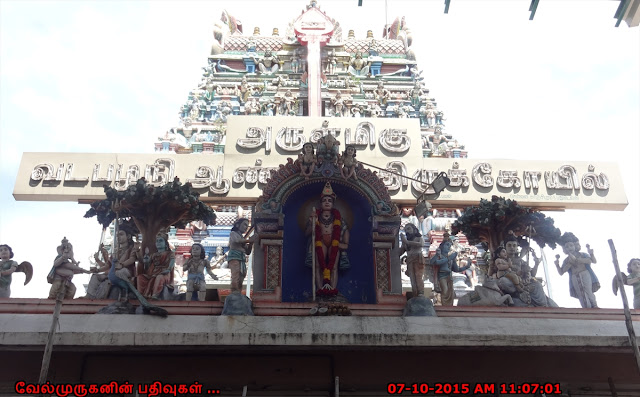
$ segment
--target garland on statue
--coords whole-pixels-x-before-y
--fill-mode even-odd
[[[331,245],[329,248],[328,262],[323,252],[323,239],[321,227],[319,221],[322,213],[322,209],[318,209],[315,227],[315,252],[317,260],[323,275],[323,285],[330,284],[331,282],[331,271],[333,270],[339,251],[339,244],[342,228],[341,216],[339,211],[335,209],[331,209],[333,219],[332,238]],[[317,291],[318,295],[332,296],[338,293],[338,289],[326,289],[322,288]]]

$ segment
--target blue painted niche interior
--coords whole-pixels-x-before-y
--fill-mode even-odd
[[[372,240],[371,206],[367,199],[350,187],[337,183],[332,183],[332,187],[342,205],[346,205],[353,215],[353,224],[348,224],[350,235],[349,247],[347,252],[352,268],[339,272],[338,291],[352,303],[376,303],[376,295]],[[298,222],[298,215],[304,205],[310,198],[317,199],[315,206],[319,209],[320,194],[327,180],[323,180],[300,187],[291,194],[283,207],[284,219],[282,276],[282,298],[284,302],[310,302],[312,298],[312,273],[311,268],[304,265],[305,257],[308,247],[308,238],[301,229]]]

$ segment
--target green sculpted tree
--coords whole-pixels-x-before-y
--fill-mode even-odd
[[[542,249],[546,244],[555,249],[562,232],[554,226],[554,220],[534,209],[521,206],[515,201],[492,195],[491,201],[482,198],[479,205],[465,208],[462,214],[452,226],[452,231],[455,235],[460,232],[464,233],[472,245],[484,242],[488,244],[490,252],[494,252],[497,247],[502,243],[511,231],[520,239],[520,245],[525,245],[525,237],[530,236]]]
[[[115,218],[114,204],[119,204],[119,218],[129,218],[135,223],[143,238],[141,252],[145,252],[145,248],[149,248],[150,253],[158,252],[155,245],[155,235],[171,226],[182,228],[190,221],[201,220],[208,225],[215,225],[216,213],[199,199],[199,193],[193,191],[190,183],[182,185],[176,177],[173,181],[162,186],[156,187],[146,182],[145,178],[140,178],[135,185],[131,185],[125,191],[119,191],[108,186],[104,188],[106,199],[94,202],[84,216],[88,218],[97,216],[98,221],[104,228],[108,227]]]

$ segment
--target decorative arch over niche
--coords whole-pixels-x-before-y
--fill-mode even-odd
[[[289,158],[278,170],[272,173],[257,203],[254,224],[262,242],[255,252],[254,261],[255,289],[258,294],[271,294],[274,300],[288,302],[307,302],[311,300],[311,269],[305,267],[304,262],[308,241],[304,233],[307,219],[312,207],[317,207],[322,187],[329,181],[337,195],[336,208],[340,210],[350,229],[352,235],[347,253],[353,266],[338,278],[338,289],[352,303],[378,303],[383,294],[401,293],[400,268],[397,259],[390,252],[395,248],[400,222],[399,209],[391,200],[384,182],[374,172],[360,168],[356,174],[359,180],[342,178],[337,165],[325,164],[307,179],[302,176],[299,162]]]

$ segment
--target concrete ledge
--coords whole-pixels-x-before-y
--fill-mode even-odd
[[[60,318],[60,327],[55,337],[55,345],[73,347],[106,346],[110,348],[193,346],[229,347],[236,346],[285,346],[297,348],[358,347],[376,348],[427,347],[462,347],[466,346],[515,348],[526,347],[578,348],[583,350],[589,348],[619,349],[628,348],[629,343],[624,320],[590,320],[535,318],[459,317],[419,318],[353,316],[349,317],[245,316],[230,316],[172,315],[167,318],[138,315],[110,315],[64,314]],[[39,314],[6,314],[0,314],[0,349],[23,348],[40,348],[44,345],[51,322],[51,315]]]

